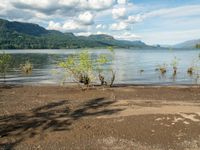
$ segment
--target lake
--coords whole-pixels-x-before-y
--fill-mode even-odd
[[[188,84],[197,84],[196,76],[197,70],[194,76],[188,75],[187,69],[192,66],[196,66],[200,67],[199,58],[200,50],[195,49],[193,50],[178,50],[154,49],[137,50],[125,49],[115,49],[115,58],[112,65],[116,72],[116,78],[115,83],[120,84],[144,84],[165,85]],[[16,84],[61,84],[62,72],[63,72],[57,65],[58,61],[63,59],[70,55],[82,50],[74,50],[3,50],[7,53],[11,54],[13,58],[13,65],[7,76],[7,83]],[[27,76],[22,73],[19,68],[20,64],[23,64],[26,60],[29,60],[33,63],[34,67],[32,74]],[[178,69],[176,77],[173,76],[173,70],[171,64],[175,57],[178,59]],[[104,49],[88,50],[94,57],[100,54],[108,53],[108,51]],[[167,71],[165,75],[161,75],[160,72],[155,70],[158,66],[163,64],[167,64]],[[0,82],[3,82],[2,76]],[[67,82],[71,82],[71,80],[67,80]],[[4,52],[2,51],[0,53]]]

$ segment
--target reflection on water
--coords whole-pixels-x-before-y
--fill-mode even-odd
[[[116,49],[115,52],[115,59],[112,65],[116,71],[116,78],[115,83],[138,84],[196,84],[195,79],[187,74],[187,69],[190,67],[195,65],[200,66],[196,61],[199,56],[200,50],[172,50],[174,51],[166,50],[132,50]],[[66,58],[67,56],[81,51],[82,50],[5,50],[5,52],[11,54],[13,58],[12,63],[12,68],[9,72],[7,76],[7,83],[34,84],[42,83],[49,84],[57,84],[60,82],[61,76],[54,73],[56,69],[57,72],[61,71],[57,66],[57,62],[62,59]],[[19,69],[20,64],[23,64],[26,60],[30,60],[34,66],[33,73],[27,76],[21,73]],[[171,64],[174,58],[175,57],[179,59],[177,74],[174,78],[173,74],[173,70]],[[163,65],[164,63],[167,64],[167,70],[166,74],[162,75],[157,71],[154,70],[160,65]],[[108,53],[108,51],[103,49],[97,50],[91,50],[89,51],[94,57],[102,53]],[[4,81],[1,77],[0,82]]]

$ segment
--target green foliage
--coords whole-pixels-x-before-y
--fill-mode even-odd
[[[193,60],[192,64],[190,66],[187,70],[188,75],[194,78],[197,85],[199,83],[200,79],[200,75],[199,70],[200,72],[200,65],[199,67],[200,63],[200,56],[199,58],[200,55],[198,55],[198,57],[194,59]]]
[[[200,44],[196,44],[196,48],[199,49],[200,49]]]
[[[102,54],[98,56],[96,57],[98,58],[92,58],[92,55],[86,50],[85,50],[80,53],[76,53],[75,55],[70,56],[64,61],[59,62],[58,65],[60,67],[66,70],[67,74],[68,74],[67,78],[72,78],[76,83],[83,84],[88,86],[92,83],[90,82],[94,82],[99,78],[101,85],[107,85],[107,83],[109,82],[105,81],[105,76],[104,78],[103,73],[110,71],[109,69],[105,69],[104,65],[105,65],[112,61],[110,60],[108,55]],[[112,72],[113,76],[112,76],[110,84],[111,85],[113,84],[115,79],[115,74],[113,70]]]
[[[112,53],[114,53],[114,48],[110,46],[109,45],[108,50]]]
[[[172,61],[171,65],[173,68],[177,67],[179,63],[179,59],[176,58],[178,57],[174,57],[174,59]]]
[[[158,65],[158,68],[156,68],[156,71],[160,71],[161,75],[164,75],[167,71],[167,64],[164,63],[163,65]]]
[[[10,65],[11,57],[9,54],[3,53],[4,54],[0,54],[0,72],[2,75],[4,79],[4,83],[6,80],[5,81],[6,78],[6,74],[8,70]]]
[[[88,86],[90,83],[93,76],[93,72],[92,72],[94,64],[94,62],[91,57],[91,56],[88,51],[84,51],[79,54],[73,55],[75,56],[70,56],[64,61],[59,62],[58,66],[65,69],[71,78],[72,76],[75,82],[76,81],[78,83],[83,83],[83,84]]]
[[[25,63],[20,65],[20,68],[23,73],[27,74],[31,74],[33,69],[33,65],[30,61],[26,61]]]
[[[106,68],[108,69],[103,68],[103,66],[104,65],[100,64],[101,66],[99,70],[99,79],[101,83],[101,85],[108,85],[109,83],[109,86],[112,86],[115,80],[115,74],[116,74],[112,67],[112,66]],[[115,57],[114,56],[115,54],[114,49],[113,47],[109,47],[107,48],[111,55],[109,58],[107,55],[105,55],[101,56],[100,54],[100,59],[101,61],[99,62],[111,62],[113,61]],[[107,74],[111,74],[111,75],[110,79],[106,79],[106,77],[109,75]]]
[[[179,62],[179,58],[178,60],[175,56],[174,59],[172,61],[171,65],[173,68],[173,76],[176,76]]]

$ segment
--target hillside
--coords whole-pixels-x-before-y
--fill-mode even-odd
[[[113,36],[103,34],[99,35],[91,35],[87,37],[83,36],[76,36],[72,33],[63,33],[58,31],[52,30],[47,30],[44,28],[36,24],[17,22],[11,22],[6,20],[0,19],[0,49],[53,49],[80,48],[96,48],[94,47],[103,48],[108,46],[112,46],[118,48],[144,48],[151,47],[140,41],[129,41],[117,40],[112,37]]]
[[[193,40],[185,41],[185,42],[174,45],[175,48],[196,48],[197,45],[200,44],[200,39],[196,39],[198,40]]]

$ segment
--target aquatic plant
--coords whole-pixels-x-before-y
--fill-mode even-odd
[[[4,53],[2,54],[0,54],[0,72],[2,75],[4,79],[4,84],[6,81],[6,75],[9,68],[11,59],[11,55]]]
[[[25,64],[20,64],[20,68],[23,73],[27,74],[31,74],[33,69],[33,65],[29,60],[24,63]]]
[[[187,71],[187,72],[190,76],[193,75],[194,69],[194,67],[189,67]]]
[[[167,65],[165,63],[162,65],[158,65],[158,68],[154,69],[157,71],[160,71],[161,75],[164,75],[167,71]]]
[[[108,47],[108,50],[110,53],[111,54],[110,57],[107,55],[100,55],[98,59],[97,60],[97,66],[98,66],[97,68],[99,76],[99,79],[101,83],[101,85],[106,85],[113,86],[113,84],[115,80],[115,76],[116,74],[112,67],[106,66],[106,67],[105,69],[104,64],[106,64],[111,63],[114,59],[114,55],[115,53],[113,48],[112,47]],[[109,73],[111,75],[110,79],[107,79],[106,81],[106,75],[108,76]]]
[[[197,58],[194,58],[191,65],[187,70],[188,75],[189,75],[193,78],[194,78],[196,84],[198,84],[200,79],[200,75],[199,70],[200,72],[200,65],[199,67],[200,63],[200,53]]]
[[[75,55],[70,56],[64,61],[60,61],[58,64],[59,67],[64,68],[68,75],[66,78],[74,79],[72,80],[80,85],[83,84],[83,85],[88,86],[92,83],[90,82],[96,81],[97,79],[100,81],[101,85],[108,85],[112,86],[114,82],[115,78],[115,74],[113,70],[104,67],[107,63],[112,61],[112,57],[110,60],[108,55],[100,55],[96,58],[92,58],[92,55],[86,50],[85,50],[80,53],[76,53]],[[106,81],[106,79],[104,75],[105,73],[108,74],[108,72],[111,72],[112,76],[110,82]],[[63,80],[63,81],[64,82],[66,79]]]
[[[140,73],[143,73],[145,71],[142,69],[141,68]]]
[[[174,59],[172,61],[171,65],[173,69],[173,76],[176,76],[178,67],[177,68],[179,61],[175,56]]]
[[[200,44],[196,44],[196,48],[199,49],[200,49]]]

